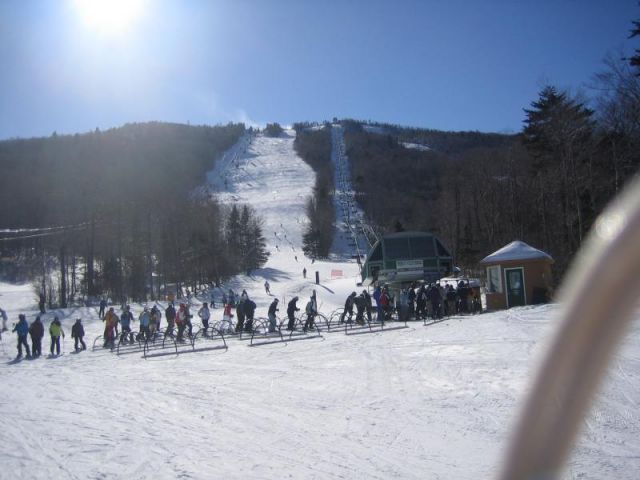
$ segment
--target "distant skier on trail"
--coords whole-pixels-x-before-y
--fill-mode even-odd
[[[303,278],[306,279],[306,276],[307,272],[306,268],[307,267],[303,268]]]
[[[86,350],[86,345],[83,339],[85,334],[83,326],[80,318],[78,318],[72,327],[71,336],[74,340],[74,349],[76,352],[81,351],[78,344],[80,343],[82,347],[81,350]]]
[[[17,346],[18,354],[16,358],[22,358],[22,346],[24,345],[26,352],[26,357],[31,359],[31,352],[27,342],[27,335],[29,332],[29,326],[27,322],[24,314],[19,314],[19,319],[18,323],[14,327],[12,332],[16,332],[17,336]]]
[[[278,306],[279,301],[276,297],[273,301],[269,307],[268,311],[269,327],[269,333],[274,333],[277,327],[277,323],[276,312],[279,311]]]
[[[100,301],[99,306],[99,317],[101,320],[103,319],[105,315],[105,311],[107,304],[106,300],[103,297]]]
[[[54,354],[54,346],[56,351],[56,355],[60,355],[60,336],[65,337],[65,334],[62,328],[60,321],[57,316],[56,316],[50,325],[49,331],[51,338],[50,353],[52,357]]]
[[[3,332],[7,331],[7,324],[8,318],[6,312],[2,309],[0,307],[0,316],[2,320],[2,323],[1,332]]]
[[[44,326],[41,321],[39,314],[34,321],[29,327],[29,333],[31,338],[32,346],[32,356],[36,358],[42,355],[42,339],[44,335]]]
[[[288,323],[287,330],[293,330],[295,325],[295,312],[301,310],[297,306],[297,301],[299,300],[298,296],[294,296],[293,299],[288,302],[287,309],[287,315],[289,320]]]
[[[271,294],[270,289],[270,285],[268,281],[265,281],[264,285],[265,289],[265,292],[269,295]]]

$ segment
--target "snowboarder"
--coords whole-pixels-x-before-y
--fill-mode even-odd
[[[270,285],[268,281],[265,281],[264,285],[266,293],[269,295],[271,294],[270,291]]]
[[[299,299],[297,295],[287,304],[287,315],[289,320],[288,323],[287,330],[293,330],[295,325],[295,312],[301,310],[297,306],[297,302]]]
[[[31,359],[31,354],[30,349],[27,342],[27,335],[29,332],[29,326],[27,322],[24,314],[19,314],[19,319],[18,323],[14,327],[12,332],[16,332],[17,336],[17,346],[18,354],[16,358],[22,358],[22,345],[24,345],[26,352],[26,357]]]
[[[207,302],[204,302],[202,308],[198,311],[198,315],[201,320],[205,330],[205,335],[208,335],[207,330],[208,330],[210,315],[210,313]]]
[[[42,353],[41,349],[42,339],[44,335],[44,327],[41,321],[40,316],[37,316],[33,323],[29,326],[29,333],[31,338],[32,346],[32,357],[39,357]]]
[[[56,316],[50,325],[49,331],[51,338],[50,353],[52,357],[54,354],[54,346],[56,351],[56,355],[60,355],[60,336],[65,337],[65,335],[60,322],[57,316]]]
[[[276,312],[279,311],[278,306],[279,299],[275,298],[269,307],[268,311],[269,327],[269,333],[274,333],[277,327],[277,323]]]
[[[353,315],[353,308],[356,295],[357,295],[354,290],[347,298],[345,302],[344,310],[340,317],[340,323],[344,323],[346,314],[348,316],[347,324],[350,323]]]
[[[99,306],[99,317],[101,320],[103,319],[105,315],[105,311],[107,304],[106,300],[103,297],[100,301]]]
[[[314,320],[317,313],[317,307],[316,300],[314,295],[312,295],[305,308],[305,312],[307,316],[307,318],[303,329],[305,332],[310,329],[313,330],[314,328]]]
[[[306,277],[307,271],[305,266],[303,269],[303,278],[306,279]]]
[[[255,314],[256,304],[249,298],[245,303],[244,307],[246,319],[245,323],[245,327],[244,327],[247,332],[251,332],[253,328],[254,312]]]
[[[80,318],[78,318],[72,327],[71,336],[74,340],[74,349],[76,352],[81,351],[78,344],[80,343],[82,347],[81,350],[86,350],[86,345],[83,339],[85,332]]]

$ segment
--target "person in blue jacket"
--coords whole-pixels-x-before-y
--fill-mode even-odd
[[[18,353],[17,358],[22,358],[22,346],[23,344],[26,350],[26,354],[27,358],[31,358],[31,354],[30,349],[27,342],[27,336],[29,332],[29,326],[27,322],[24,314],[20,314],[18,323],[14,327],[12,331],[16,333],[18,337],[18,341],[17,345]]]

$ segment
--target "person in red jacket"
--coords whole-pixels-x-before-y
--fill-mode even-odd
[[[390,300],[387,287],[384,287],[380,295],[380,306],[381,306],[384,313],[384,320],[388,319],[390,315]]]

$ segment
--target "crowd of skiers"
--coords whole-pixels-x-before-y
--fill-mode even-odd
[[[40,315],[36,316],[35,320],[29,325],[24,314],[19,314],[19,320],[14,326],[12,332],[15,332],[17,336],[17,348],[18,352],[17,359],[22,358],[23,354],[23,346],[26,354],[26,358],[36,358],[42,355],[42,341],[45,331]],[[60,336],[64,339],[65,333],[57,315],[50,323],[48,331],[51,339],[50,346],[50,356],[60,355]],[[77,319],[72,328],[71,335],[75,342],[75,351],[86,350],[86,345],[83,340],[84,334],[84,330],[81,319]],[[31,348],[29,347],[28,338],[30,336],[31,344]]]
[[[472,288],[468,281],[459,280],[455,289],[452,284],[443,285],[439,282],[417,285],[413,284],[405,289],[401,289],[395,296],[391,294],[387,286],[377,286],[374,291],[373,297],[376,302],[377,318],[383,321],[390,319],[393,313],[396,312],[399,320],[408,320],[412,318],[420,320],[428,318],[436,320],[450,315],[479,312],[481,308],[479,293]],[[356,321],[362,321],[362,312],[366,309],[368,317],[370,322],[371,300],[367,292],[363,292],[358,298],[354,291],[345,304],[345,312],[351,319],[354,303],[358,310]]]
[[[395,311],[399,320],[432,318],[437,319],[457,313],[474,313],[481,309],[478,296],[466,281],[460,280],[455,289],[452,284],[442,285],[438,282],[418,286],[414,284],[392,295],[387,286],[378,285],[371,296],[365,289],[359,295],[354,291],[346,299],[340,322],[351,322],[355,311],[355,323],[362,324],[372,321],[373,299],[376,307],[377,317],[383,322],[390,319]],[[129,305],[122,305],[120,315],[102,299],[99,305],[99,317],[104,323],[104,347],[113,347],[118,339],[122,343],[135,343],[152,337],[161,331],[162,309],[157,305],[145,306],[137,318],[140,327],[135,337],[132,328],[134,317]],[[223,314],[222,323],[217,328],[229,333],[251,332],[254,328],[255,303],[244,289],[239,296],[232,289],[222,295]],[[18,323],[12,328],[18,337],[18,358],[22,357],[23,346],[28,358],[40,356],[44,327],[39,314],[29,326],[24,314],[20,314]],[[185,342],[185,335],[193,337],[192,315],[189,302],[180,303],[176,309],[174,302],[170,302],[164,311],[166,322],[165,335],[175,336],[177,342]],[[60,355],[60,337],[65,338],[65,333],[57,316],[49,325],[51,355]],[[302,331],[313,330],[318,312],[316,298],[313,294],[305,305]],[[77,319],[71,330],[75,351],[85,350],[84,331],[81,319]],[[287,330],[295,330],[296,314],[300,309],[297,304],[299,297],[295,295],[287,304]],[[268,332],[274,332],[278,329],[277,316],[279,301],[276,297],[268,307]],[[211,314],[208,303],[204,302],[197,312],[207,336]],[[2,320],[2,331],[6,331],[7,314],[0,308],[0,316]],[[270,295],[270,285],[265,281],[265,291]],[[31,340],[31,349],[28,343],[28,335]],[[211,308],[215,305],[212,295]]]

